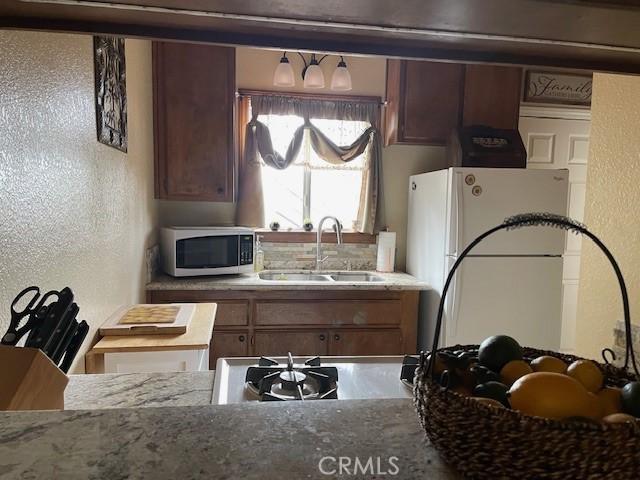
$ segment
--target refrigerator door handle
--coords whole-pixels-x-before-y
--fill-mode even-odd
[[[458,335],[458,319],[460,304],[459,295],[460,297],[462,275],[461,271],[464,266],[460,266],[458,273],[451,283],[451,298],[449,311],[450,315],[449,323],[450,327],[446,329],[447,337],[447,344],[450,344]]]
[[[449,250],[457,257],[462,247],[460,244],[460,240],[462,237],[461,232],[463,223],[461,201],[463,182],[463,177],[461,172],[455,173],[454,190],[454,203],[453,207],[455,216],[455,231],[454,240],[455,244]]]

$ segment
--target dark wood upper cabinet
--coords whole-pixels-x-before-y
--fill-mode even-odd
[[[504,129],[517,129],[521,91],[522,70],[518,67],[510,67],[400,60],[387,60],[387,71],[385,126],[385,145],[400,144],[445,145],[454,129],[460,126],[483,125]]]
[[[460,122],[463,90],[464,66],[460,64],[420,61],[387,60],[387,71],[385,125],[385,145],[397,144],[417,144],[444,145],[453,129],[458,126]]]
[[[480,65],[467,65],[465,73],[464,96],[462,126],[485,125],[501,129],[517,129],[518,125],[521,91],[522,69],[518,67],[511,67]]]
[[[183,43],[154,42],[153,49],[155,162],[155,177],[156,197],[161,199],[232,202],[234,198],[235,132],[235,48]]]

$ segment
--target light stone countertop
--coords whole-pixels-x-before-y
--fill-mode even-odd
[[[159,275],[146,286],[147,290],[270,290],[416,290],[425,290],[429,289],[428,285],[412,276],[401,272],[390,273],[368,272],[382,277],[384,281],[372,282],[340,282],[318,281],[306,281],[302,282],[265,280],[260,279],[256,273],[248,274],[176,278],[166,275]],[[307,274],[311,271],[299,271]],[[332,272],[320,272],[324,275]]]
[[[87,479],[208,479],[274,479],[380,478],[452,480],[460,477],[447,467],[431,445],[427,442],[410,399],[392,400],[331,400],[311,402],[283,402],[227,405],[36,412],[0,412],[0,479],[34,478]],[[349,458],[353,467],[356,457],[365,466],[371,457],[372,468],[377,468],[378,459],[383,473],[392,471],[390,460],[399,468],[396,475],[384,475],[369,471],[365,474],[323,475],[318,467],[322,458],[325,472],[336,472],[339,457]]]
[[[65,391],[65,410],[149,407],[171,406],[178,407],[211,404],[215,371],[204,371],[202,372],[156,373],[97,374],[90,374],[70,375],[68,384]]]

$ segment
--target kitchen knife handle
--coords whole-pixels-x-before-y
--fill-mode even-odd
[[[89,331],[89,326],[86,321],[83,320],[79,325],[77,330],[65,354],[61,364],[59,368],[66,374],[69,370],[83,342]]]
[[[59,343],[51,357],[51,359],[55,364],[59,364],[64,354],[67,350],[77,331],[79,326],[78,322],[76,320],[74,316],[69,323],[67,328]]]
[[[77,323],[75,319],[79,311],[77,304],[73,303],[69,309],[65,312],[59,320],[49,339],[43,349],[43,352],[55,362],[54,358],[57,351],[59,350],[61,342],[65,339],[66,334],[73,323]]]

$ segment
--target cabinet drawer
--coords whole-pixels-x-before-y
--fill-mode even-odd
[[[267,332],[255,332],[254,356],[286,356],[289,351],[295,356],[304,356],[327,355],[328,349],[328,332],[324,331],[271,331]]]
[[[378,329],[348,330],[339,330],[331,331],[329,337],[329,355],[347,356],[370,355],[397,355],[415,352],[403,352],[402,341],[402,333],[400,329]]]
[[[248,324],[249,312],[249,303],[245,302],[217,301],[217,310],[215,322],[215,326],[244,326]]]
[[[257,302],[255,324],[260,325],[330,325],[334,326],[353,325],[361,326],[386,324],[395,325],[400,324],[402,308],[400,300],[339,301],[290,301],[271,301]]]

